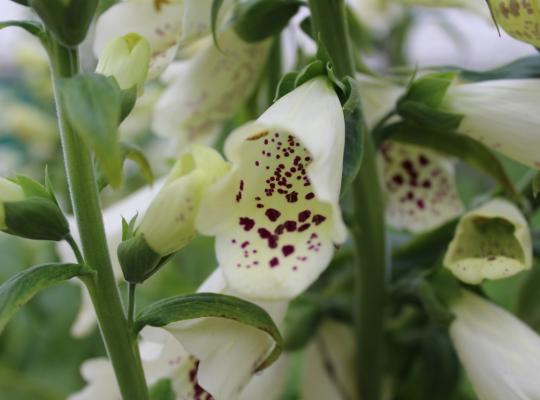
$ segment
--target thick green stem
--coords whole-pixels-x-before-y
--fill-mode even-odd
[[[383,329],[386,288],[386,252],[383,201],[376,168],[376,154],[372,138],[366,134],[364,141],[364,154],[361,168],[353,184],[352,191],[354,202],[354,218],[351,226],[354,239],[357,262],[355,277],[355,300],[353,306],[357,344],[358,381],[360,386],[358,398],[364,400],[380,400],[383,363]],[[332,61],[336,75],[341,78],[354,75],[354,64],[349,41],[344,0],[309,0],[314,34]]]
[[[53,82],[66,171],[72,204],[79,229],[85,263],[96,271],[93,277],[84,280],[91,296],[105,345],[115,371],[121,394],[125,400],[148,400],[148,394],[143,371],[138,355],[132,345],[132,335],[129,329],[120,298],[109,255],[102,218],[99,196],[91,154],[63,117],[61,97],[59,91],[59,80],[73,76],[79,72],[79,67],[77,50],[64,47],[52,39],[48,45],[51,63]]]

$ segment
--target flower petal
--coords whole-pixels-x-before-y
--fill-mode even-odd
[[[251,299],[285,299],[294,297],[312,283],[327,266],[333,255],[335,243],[343,243],[347,234],[340,214],[339,199],[344,143],[344,123],[340,103],[333,90],[323,77],[310,81],[278,101],[254,123],[247,124],[232,133],[226,143],[225,152],[233,164],[231,171],[214,186],[210,188],[202,202],[196,225],[202,234],[216,235],[216,254],[230,288]]]
[[[219,124],[232,117],[234,113],[253,91],[269,51],[270,41],[246,43],[237,36],[232,28],[220,35],[219,40],[221,50],[216,48],[209,38],[203,48],[192,59],[172,65],[171,72],[167,74],[167,80],[171,82],[156,105],[152,129],[159,135],[177,137],[180,146],[185,143],[208,143],[219,130]]]
[[[242,390],[253,376],[256,369],[274,347],[273,340],[264,332],[252,327],[228,319],[209,317],[187,321],[183,321],[170,324],[164,327],[180,341],[187,351],[199,360],[197,376],[200,385],[218,400],[236,400]],[[219,267],[199,289],[199,292],[217,292],[235,295],[226,285],[222,271]],[[266,309],[278,325],[284,317],[288,302],[260,302],[256,304]]]
[[[463,213],[463,205],[459,197],[454,176],[454,167],[450,160],[431,150],[412,145],[404,144],[392,141],[387,141],[380,147],[380,167],[383,178],[386,200],[386,222],[395,229],[405,229],[412,232],[419,232],[435,228]]]
[[[173,60],[179,45],[182,29],[183,5],[175,3],[164,3],[157,8],[152,0],[144,0],[142,1],[127,1],[116,4],[111,7],[99,17],[96,25],[94,47],[94,52],[97,58],[108,42],[116,37],[125,35],[129,33],[137,33],[148,40],[152,51],[148,74],[149,79],[153,78],[160,74],[167,65]]]
[[[500,279],[512,276],[532,266],[532,248],[530,232],[526,221],[515,205],[503,199],[494,199],[478,208],[467,213],[460,220],[453,239],[448,248],[443,263],[448,268],[462,281],[472,284],[478,284],[484,279]]]
[[[459,357],[478,396],[482,400],[536,399],[540,398],[540,388],[537,383],[537,372],[540,368],[540,337],[520,320],[508,312],[472,293],[466,291],[464,296],[450,308],[456,317],[450,327],[450,335]]]
[[[540,118],[536,105],[540,103],[540,79],[523,79],[519,80],[496,80],[458,85],[450,87],[443,101],[443,109],[465,115],[459,127],[459,132],[470,136],[495,150],[516,161],[540,169],[540,157],[537,150],[540,146],[540,136],[538,129]]]
[[[286,384],[290,374],[289,367],[291,362],[289,356],[283,353],[276,362],[268,368],[260,373],[254,376],[246,387],[242,392],[240,396],[240,400],[251,400],[259,398],[264,398],[264,400],[282,400],[286,388]]]

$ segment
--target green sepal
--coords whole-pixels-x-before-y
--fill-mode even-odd
[[[12,316],[37,293],[46,288],[53,285],[70,279],[76,277],[93,273],[88,267],[77,264],[66,264],[54,263],[35,266],[19,273],[9,279],[0,286],[0,331],[1,333]]]
[[[245,0],[247,1],[237,2],[234,11],[234,28],[237,34],[244,40],[248,42],[257,42],[273,36],[277,34],[287,25],[289,21],[297,12],[300,6],[303,2],[296,0]]]
[[[29,239],[59,241],[65,239],[69,232],[69,225],[64,215],[58,207],[53,201],[38,197],[33,197],[21,201],[4,203],[6,231],[4,232]]]
[[[275,96],[273,100],[274,102],[276,101],[290,92],[296,88],[295,83],[299,72],[290,72],[283,75],[277,86]]]
[[[397,107],[399,111],[400,103],[411,101],[420,103],[432,108],[438,108],[456,75],[456,72],[447,72],[445,73],[437,73],[424,76],[412,82],[407,91],[398,101]]]
[[[367,134],[367,129],[363,115],[360,96],[356,82],[348,76],[344,81],[348,94],[347,98],[343,105],[343,111],[345,122],[345,144],[343,166],[341,192],[341,197],[345,194],[356,177],[360,169],[363,157],[365,135]]]
[[[59,42],[68,47],[74,47],[81,43],[85,38],[89,27],[92,21],[99,2],[98,0],[28,0],[27,2],[39,16],[47,28],[55,37]]]
[[[459,127],[464,117],[464,115],[445,112],[438,110],[420,102],[410,101],[398,101],[396,112],[405,120],[412,121],[420,126],[435,129],[439,131],[452,132],[456,131]]]
[[[280,356],[283,345],[283,340],[277,327],[268,313],[262,308],[257,305],[233,296],[214,293],[197,293],[189,295],[173,297],[156,302],[143,309],[138,315],[135,322],[135,331],[138,332],[146,326],[162,327],[174,322],[182,321],[206,317],[213,317],[229,319],[255,328],[267,333],[275,342],[274,349],[261,364],[257,366],[256,371],[260,371],[270,366]]]
[[[121,90],[121,101],[120,122],[127,118],[133,109],[136,103],[137,99],[137,87],[136,85],[129,89]]]
[[[118,129],[122,108],[122,92],[114,78],[94,73],[84,73],[68,79],[61,79],[60,86],[63,108],[67,119],[74,130],[93,151],[109,183],[114,187],[118,187],[122,180],[122,154],[118,141]]]
[[[149,394],[150,400],[176,400],[176,395],[172,387],[171,379],[165,378],[159,380],[149,387]]]
[[[217,37],[217,24],[219,13],[220,10],[223,4],[224,0],[214,0],[212,1],[211,12],[211,29],[213,41],[215,46],[220,50],[220,49]]]
[[[135,234],[135,236],[123,241],[118,247],[117,251],[118,259],[120,264],[126,281],[132,283],[142,283],[157,271],[163,264],[163,257],[155,252],[148,244],[143,235],[139,234]]]

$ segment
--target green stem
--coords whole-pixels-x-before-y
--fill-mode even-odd
[[[358,398],[364,400],[380,400],[382,391],[381,387],[383,363],[383,328],[386,291],[386,269],[387,265],[383,201],[376,166],[376,154],[372,136],[364,135],[364,154],[361,168],[358,175],[353,183],[352,192],[354,203],[354,214],[351,228],[353,235],[357,261],[355,272],[355,298],[353,309],[357,347],[358,381],[360,385]],[[345,5],[343,0],[309,0],[313,30],[332,62],[336,75],[341,78],[348,76],[354,77],[354,64],[349,41]]]
[[[111,360],[123,399],[133,400],[148,400],[148,393],[142,368],[136,348],[132,346],[132,334],[129,330],[120,298],[109,255],[103,223],[99,196],[91,154],[63,117],[61,96],[59,90],[59,80],[76,75],[79,71],[78,54],[76,49],[66,48],[51,38],[48,47],[51,64],[55,98],[57,108],[66,173],[73,207],[79,229],[85,263],[95,270],[95,275],[84,279],[93,303],[106,349]]]
[[[129,283],[128,284],[128,303],[127,316],[128,324],[131,328],[133,326],[135,310],[135,296],[136,284],[131,282]]]
[[[69,245],[71,248],[75,256],[78,263],[80,264],[84,264],[84,257],[83,257],[78,245],[71,234],[67,234],[69,235],[65,238],[65,240]]]

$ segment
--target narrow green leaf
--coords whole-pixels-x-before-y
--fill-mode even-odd
[[[456,72],[448,72],[444,73],[437,73],[424,76],[418,79],[411,84],[407,92],[398,102],[398,109],[401,102],[412,101],[419,102],[431,108],[437,108],[440,104],[453,80],[456,76]]]
[[[212,35],[215,46],[219,49],[220,49],[217,37],[217,22],[219,14],[219,12],[223,4],[223,0],[213,0],[211,10],[211,27]]]
[[[305,67],[298,73],[294,83],[294,88],[295,88],[312,79],[318,76],[326,75],[327,72],[325,63],[320,60],[315,60],[309,64]]]
[[[265,369],[277,360],[282,350],[283,340],[277,327],[266,311],[260,307],[254,304],[236,297],[214,293],[197,293],[189,295],[173,297],[159,301],[147,307],[140,312],[135,323],[135,328],[137,332],[147,325],[158,327],[162,327],[174,322],[206,317],[215,317],[233,320],[243,324],[251,326],[265,332],[275,340],[275,346],[269,357],[258,366],[258,371]]]
[[[75,131],[94,152],[99,163],[107,179],[113,187],[117,187],[121,182],[122,178],[122,157],[118,141],[118,126],[120,121],[122,106],[122,93],[115,80],[96,73],[88,73],[78,75],[72,78],[61,80],[60,85],[63,106],[67,119]]]
[[[87,267],[77,264],[63,264],[56,263],[52,264],[45,264],[36,266],[15,275],[5,282],[0,287],[0,332],[2,332],[7,323],[14,314],[35,295],[40,291],[48,287],[66,280],[91,273]]]
[[[438,131],[453,132],[457,130],[463,118],[463,115],[444,112],[433,108],[417,101],[399,101],[397,107],[397,113],[405,120],[409,120],[414,122],[421,126],[429,127]]]
[[[154,180],[154,176],[152,168],[146,156],[142,150],[136,146],[132,144],[124,142],[120,142],[120,146],[122,150],[124,157],[136,163],[140,170],[147,183],[153,184]]]
[[[276,101],[290,92],[295,89],[295,83],[299,72],[289,72],[282,77],[278,85],[274,99],[274,103]]]
[[[441,132],[432,132],[419,127],[413,124],[403,123],[396,124],[397,132],[392,138],[399,141],[429,148],[439,152],[445,154],[459,158],[470,165],[491,176],[501,185],[512,199],[516,200],[520,197],[497,157],[486,147],[472,138],[461,134]]]
[[[39,39],[43,41],[46,35],[43,27],[41,23],[35,21],[25,20],[9,20],[5,21],[0,21],[0,30],[5,28],[12,27],[17,27],[23,29],[34,36],[38,37]]]

